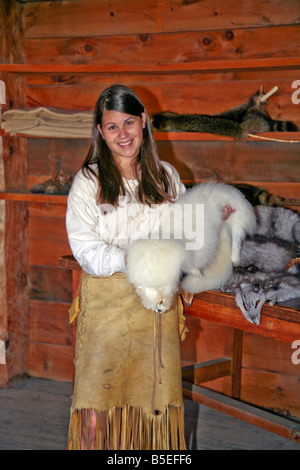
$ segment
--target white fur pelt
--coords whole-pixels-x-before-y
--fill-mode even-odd
[[[256,220],[253,208],[239,190],[226,184],[210,182],[199,184],[181,196],[175,204],[181,206],[182,210],[174,213],[171,208],[170,212],[171,216],[162,218],[162,225],[168,220],[171,226],[170,239],[151,240],[153,239],[139,240],[132,243],[127,252],[127,263],[128,279],[135,287],[144,305],[149,309],[160,312],[166,311],[170,308],[174,293],[180,285],[181,289],[193,294],[212,289],[218,288],[227,282],[232,273],[233,265],[239,265],[241,245],[246,236],[254,232],[256,225]],[[186,237],[184,228],[191,223],[191,216],[195,222],[197,204],[204,204],[204,215],[203,224],[200,231],[194,231],[193,237]],[[227,220],[223,221],[222,208],[229,204],[234,210]],[[181,239],[175,239],[174,235],[179,233],[181,227],[183,227]],[[184,210],[188,205],[191,210]],[[179,212],[183,217],[178,217]]]
[[[175,240],[155,240],[145,239],[133,242],[128,251],[127,256],[127,265],[128,279],[135,287],[137,293],[140,297],[144,306],[149,309],[159,312],[163,312],[170,309],[173,297],[178,287],[186,254],[183,243]]]

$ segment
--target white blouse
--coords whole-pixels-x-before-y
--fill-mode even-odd
[[[136,190],[139,180],[123,178],[127,196],[119,198],[119,204],[116,208],[107,204],[97,205],[98,182],[94,176],[86,177],[81,170],[76,174],[69,193],[66,217],[66,227],[70,246],[74,256],[84,271],[90,274],[102,276],[109,276],[116,272],[126,272],[125,261],[125,251],[132,241],[142,238],[158,238],[160,221],[164,211],[168,210],[171,203],[167,202],[159,205],[145,206],[136,199]],[[166,162],[162,162],[166,170],[171,176],[175,184],[177,198],[186,191],[177,171],[173,166]],[[97,165],[92,168],[96,171]]]

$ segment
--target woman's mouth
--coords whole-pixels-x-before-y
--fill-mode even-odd
[[[133,141],[133,139],[129,140],[125,142],[119,142],[119,144],[118,145],[123,148],[125,148],[131,146],[131,145]]]

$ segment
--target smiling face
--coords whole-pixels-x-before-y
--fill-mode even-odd
[[[122,164],[126,162],[130,162],[134,160],[138,157],[143,138],[143,129],[146,124],[146,116],[143,112],[141,116],[136,116],[116,111],[111,111],[104,109],[102,120],[102,126],[98,125],[98,129],[117,162]]]

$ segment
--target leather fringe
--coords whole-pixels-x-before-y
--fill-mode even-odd
[[[67,450],[73,450],[186,450],[184,431],[184,411],[182,407],[168,405],[165,410],[154,416],[152,413],[146,413],[143,408],[125,405],[123,408],[115,407],[106,411],[93,410],[89,409],[73,410],[70,421],[68,443]]]

